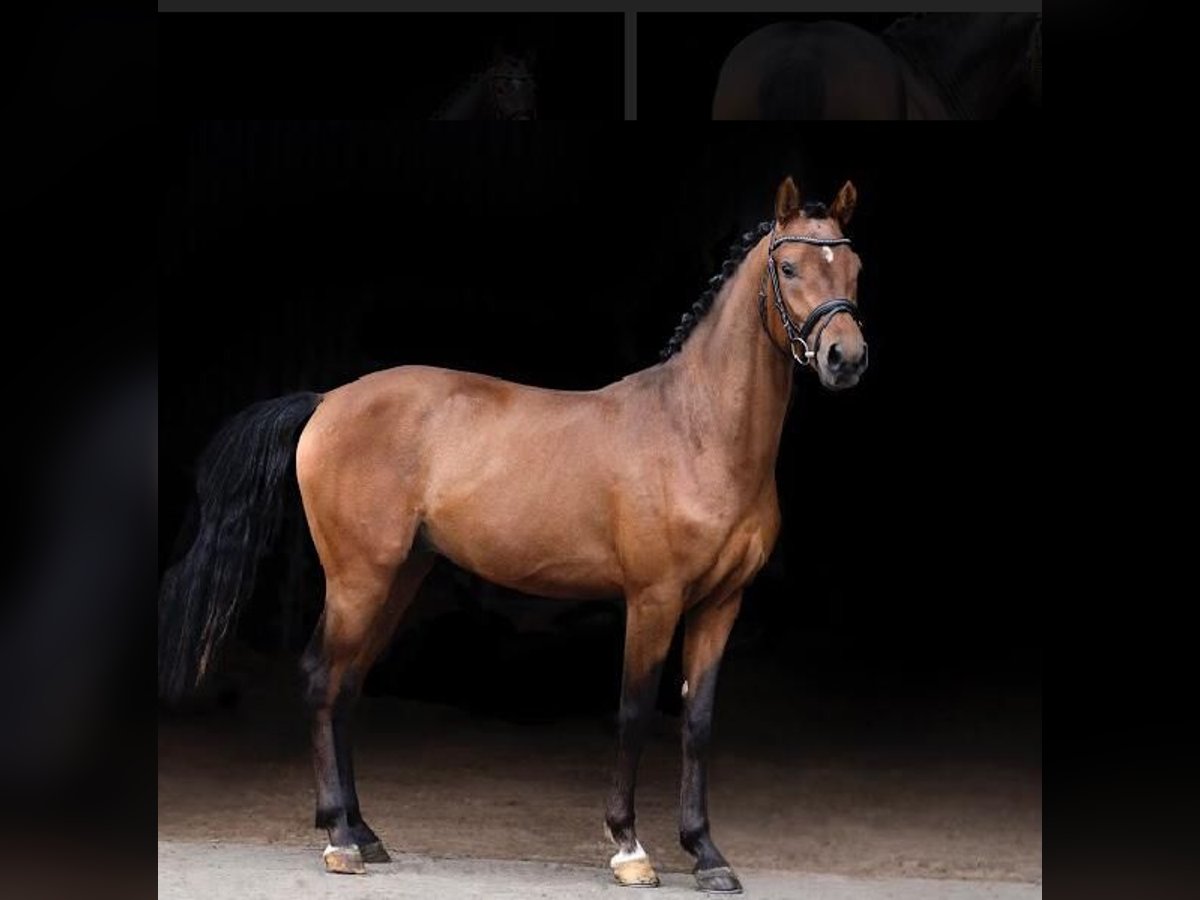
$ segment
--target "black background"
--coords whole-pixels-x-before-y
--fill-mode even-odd
[[[159,145],[154,125],[156,47],[154,17],[130,11],[41,4],[11,10],[6,17],[0,105],[8,125],[0,156],[5,188],[5,346],[0,362],[8,421],[0,448],[6,515],[0,562],[0,682],[9,686],[0,736],[0,805],[25,811],[0,825],[0,840],[10,847],[32,832],[56,837],[27,843],[28,865],[6,868],[0,891],[4,896],[150,897],[155,888],[150,858],[130,849],[129,835],[155,829],[154,721],[157,473],[155,463],[157,314],[155,240]],[[59,847],[72,845],[72,865],[63,866]]]
[[[846,21],[876,35],[903,16],[889,13],[842,13],[830,11],[819,13],[708,13],[683,16],[667,13],[647,13],[638,15],[638,113],[640,118],[659,120],[711,120],[713,98],[722,65],[735,46],[758,29],[780,22],[813,22],[825,20]],[[1001,110],[998,118],[1008,121],[1037,119],[1041,113],[1029,100],[1017,99]]]
[[[744,653],[831,692],[934,695],[1039,691],[1041,672],[1040,616],[1048,597],[1019,571],[1031,550],[1026,495],[1032,422],[1021,396],[1026,364],[1015,323],[1039,282],[1041,245],[1030,210],[1043,191],[1032,135],[1023,128],[844,124],[606,128],[563,123],[521,127],[292,122],[177,123],[161,148],[167,176],[162,221],[161,522],[163,561],[190,495],[190,465],[221,420],[254,400],[302,388],[327,389],[374,369],[414,362],[475,370],[531,384],[592,389],[654,362],[671,329],[718,264],[728,240],[768,215],[778,180],[792,172],[809,198],[829,200],[846,177],[858,185],[861,205],[849,231],[865,264],[859,289],[873,361],[860,387],[834,396],[800,372],[777,466],[785,525],[775,556],[750,592],[734,638]],[[618,619],[594,654],[567,620],[557,635],[557,657],[538,645],[505,669],[472,673],[488,657],[464,651],[461,627],[426,635],[421,648],[446,677],[375,679],[370,689],[476,705],[481,673],[497,698],[521,696],[533,711],[616,701]],[[243,638],[270,650],[282,568],[268,564],[261,593],[243,623]],[[426,591],[452,590],[454,576],[445,570],[430,577]],[[562,658],[572,659],[571,694],[559,688]],[[465,588],[464,606],[480,593],[477,585]]]
[[[487,67],[497,46],[518,54],[536,50],[535,75],[541,119],[624,119],[623,17],[619,14],[528,15],[516,14],[320,14],[284,16],[273,14],[205,15],[175,14],[160,16],[158,26],[163,51],[159,101],[168,114],[238,117],[330,117],[428,119],[469,76]]]

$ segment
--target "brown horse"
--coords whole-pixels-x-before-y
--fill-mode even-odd
[[[1041,13],[920,13],[901,18],[877,36],[844,21],[780,22],[755,31],[731,50],[721,69],[712,106],[713,119],[896,120],[992,119],[1015,98],[1025,97],[1041,108]]]
[[[324,862],[330,872],[362,873],[366,862],[387,860],[386,850],[361,816],[351,760],[348,716],[365,674],[388,641],[438,554],[500,585],[551,598],[625,597],[627,611],[617,770],[604,821],[617,850],[610,865],[623,886],[659,883],[635,831],[634,796],[637,768],[668,649],[679,620],[685,621],[680,841],[696,859],[698,886],[712,892],[740,892],[740,883],[709,834],[706,770],[718,666],[746,587],[772,552],[780,525],[774,470],[796,362],[813,369],[829,389],[852,387],[867,365],[867,348],[857,320],[856,286],[860,263],[843,232],[857,202],[855,188],[847,182],[831,205],[804,203],[790,177],[777,190],[775,218],[746,235],[668,344],[663,362],[594,392],[536,389],[477,374],[422,367],[380,371],[322,395],[301,394],[259,404],[236,417],[211,444],[200,467],[200,532],[188,555],[164,577],[159,666],[164,690],[176,694],[202,677],[241,597],[252,588],[255,559],[271,536],[293,455],[303,508],[326,576],[325,610],[303,663],[309,678],[318,826],[329,830]]]

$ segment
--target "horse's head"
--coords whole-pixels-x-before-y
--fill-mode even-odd
[[[498,118],[508,120],[531,120],[537,118],[536,97],[536,83],[534,79],[532,58],[505,54],[497,58],[487,74],[491,99]]]
[[[856,188],[847,181],[829,207],[822,203],[802,203],[799,190],[790,176],[777,189],[773,229],[769,239],[767,269],[763,285],[764,299],[772,300],[796,362],[813,365],[825,387],[836,390],[855,386],[867,366],[867,345],[857,320],[857,280],[862,263],[842,231],[852,216],[857,198]]]

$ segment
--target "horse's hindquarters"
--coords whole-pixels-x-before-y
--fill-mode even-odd
[[[827,21],[812,23],[780,23],[766,27],[749,36],[732,50],[721,69],[713,106],[714,119],[809,120],[876,120],[899,119],[905,116],[904,85],[892,53],[878,37],[845,22]]]

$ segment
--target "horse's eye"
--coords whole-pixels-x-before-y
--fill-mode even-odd
[[[785,277],[790,278],[794,277],[796,273],[794,267],[788,262],[781,263],[781,270]]]

